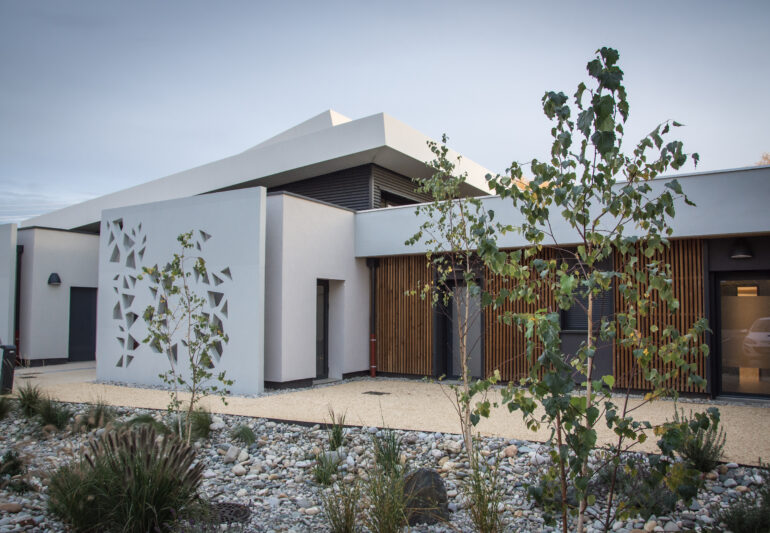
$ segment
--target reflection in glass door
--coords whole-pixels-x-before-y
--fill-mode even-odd
[[[720,302],[722,393],[728,393],[770,395],[770,280],[748,280],[724,280],[720,282]]]

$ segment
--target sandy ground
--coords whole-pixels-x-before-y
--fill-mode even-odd
[[[454,406],[447,396],[453,393],[444,385],[413,380],[383,379],[365,379],[255,398],[230,397],[226,406],[218,398],[207,398],[204,403],[212,412],[304,422],[328,422],[330,407],[337,413],[346,413],[346,424],[415,430],[459,433],[459,422]],[[91,362],[16,370],[15,388],[26,382],[35,383],[53,397],[62,401],[88,403],[100,399],[112,405],[159,409],[166,409],[169,397],[165,391],[95,383],[95,365]],[[724,458],[743,464],[757,465],[760,459],[770,460],[770,402],[755,405],[726,405],[721,401],[718,406],[722,415],[722,424],[728,435]],[[482,434],[509,438],[545,441],[550,433],[545,427],[534,433],[526,428],[519,412],[510,413],[504,408],[494,408],[490,418],[482,420],[478,427]],[[658,401],[642,406],[634,412],[638,420],[648,420],[654,424],[673,418],[674,402]],[[605,427],[599,426],[599,440],[603,443],[615,442],[614,435]],[[678,404],[686,410],[704,410],[712,404],[683,403]],[[651,437],[639,450],[656,451],[655,438]],[[495,393],[489,397],[493,401],[500,397]],[[638,405],[641,400],[631,400],[631,405]]]

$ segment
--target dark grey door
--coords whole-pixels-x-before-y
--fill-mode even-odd
[[[95,360],[96,328],[96,312],[97,288],[71,287],[70,292],[69,350],[68,356],[70,361],[88,361]]]
[[[451,340],[451,376],[458,377],[462,376],[461,335],[465,334],[465,340],[468,365],[471,377],[478,378],[482,377],[482,316],[479,294],[470,296],[466,286],[454,286],[452,299],[449,303],[452,317],[450,324],[451,331],[449,335]],[[468,305],[466,317],[465,309],[466,300]]]
[[[317,280],[317,300],[316,341],[316,379],[324,379],[328,377],[328,319],[329,297],[329,284],[328,280]]]

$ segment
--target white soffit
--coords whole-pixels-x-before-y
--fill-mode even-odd
[[[306,121],[239,154],[184,171],[26,220],[21,226],[38,226],[67,229],[74,229],[100,220],[102,210],[173,199],[236,188],[243,185],[272,187],[364,164],[375,163],[409,177],[426,177],[431,173],[424,163],[435,158],[427,146],[429,138],[406,124],[382,113],[354,120],[329,110]],[[457,170],[468,173],[468,183],[484,192],[488,192],[485,176],[490,171],[463,156]],[[449,157],[454,161],[459,154],[451,151]]]

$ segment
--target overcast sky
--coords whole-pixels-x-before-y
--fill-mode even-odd
[[[539,104],[544,90],[561,90],[572,94],[596,48],[607,45],[619,49],[631,106],[628,139],[635,141],[664,119],[673,118],[688,125],[676,132],[689,150],[700,152],[703,170],[751,166],[770,148],[768,91],[770,86],[770,1],[527,2],[382,2],[130,1],[0,0],[0,223],[21,219],[235,154],[330,107],[354,119],[383,111],[436,139],[446,132],[454,149],[495,172],[503,172],[510,162],[546,156],[550,146],[549,127]]]

